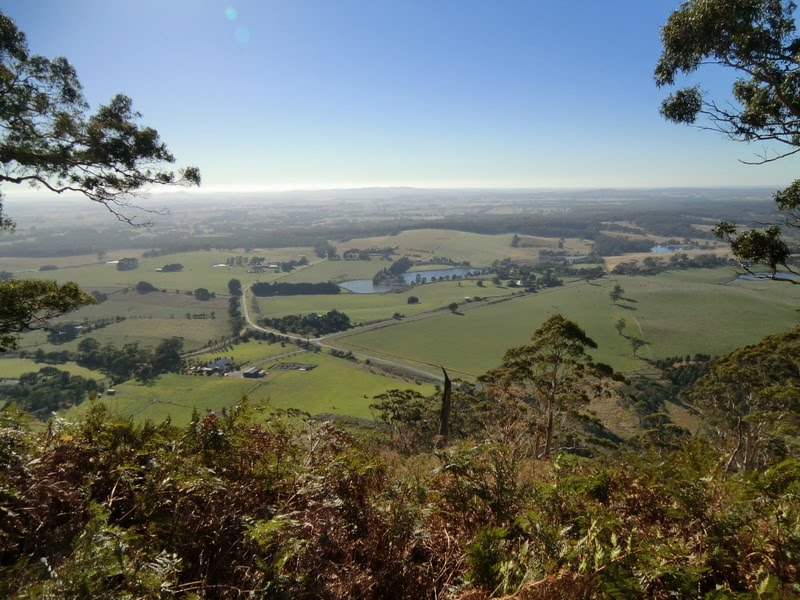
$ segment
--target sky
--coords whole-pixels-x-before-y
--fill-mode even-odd
[[[766,149],[731,142],[716,134],[665,122],[657,111],[668,91],[655,87],[652,72],[660,52],[659,30],[678,0],[574,0],[567,2],[537,0],[244,0],[236,2],[209,0],[0,0],[0,8],[26,33],[31,51],[48,57],[65,56],[76,68],[88,101],[95,107],[120,92],[131,97],[145,124],[155,127],[181,164],[200,167],[205,191],[244,191],[386,186],[516,188],[589,187],[785,186],[794,179],[792,158],[760,167],[741,164]],[[704,89],[724,97],[728,74],[709,71],[697,79]]]

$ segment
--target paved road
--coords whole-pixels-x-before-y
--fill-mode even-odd
[[[242,313],[246,323],[246,328],[276,335],[291,340],[306,342],[322,349],[337,350],[342,352],[351,351],[357,357],[379,366],[383,366],[394,372],[429,381],[444,382],[444,376],[385,358],[354,351],[350,348],[344,349],[336,346],[330,342],[330,338],[344,334],[348,335],[367,330],[394,326],[404,322],[428,318],[445,309],[437,309],[411,316],[401,321],[393,319],[388,319],[369,324],[356,327],[347,331],[314,338],[307,338],[299,335],[282,333],[277,330],[260,326],[251,318],[249,302],[251,294],[249,287],[245,287],[240,301]],[[512,295],[487,298],[481,302],[459,307],[467,311],[492,304],[511,301],[528,296],[528,292]],[[574,285],[584,282],[580,278],[566,283],[569,285]],[[558,287],[546,290],[540,291],[540,295],[558,290]]]
[[[249,296],[250,292],[249,288],[245,288],[240,301],[243,315],[248,328],[258,331],[274,334],[288,339],[307,342],[312,345],[325,349],[346,352],[347,350],[337,347],[325,341],[329,336],[324,336],[316,338],[308,338],[292,334],[285,334],[273,329],[263,327],[254,322],[250,315]],[[354,352],[357,357],[365,360],[369,360],[371,364],[387,367],[391,370],[415,378],[421,378],[429,381],[444,382],[443,376],[431,373],[427,371],[397,362],[366,354]],[[400,322],[393,319],[386,320],[348,330],[349,333],[381,327],[387,327],[395,325]]]

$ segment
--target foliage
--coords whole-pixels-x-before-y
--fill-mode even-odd
[[[615,284],[611,291],[609,295],[610,300],[615,304],[624,298],[625,291],[619,284]]]
[[[242,296],[242,285],[240,279],[233,279],[229,280],[228,284],[229,294],[232,296]]]
[[[127,214],[131,206],[128,200],[130,194],[152,184],[199,184],[200,176],[196,167],[178,173],[162,167],[174,162],[174,158],[160,139],[156,130],[136,124],[140,114],[134,111],[130,98],[118,95],[90,116],[75,69],[65,58],[50,59],[30,54],[24,35],[7,16],[0,14],[0,82],[3,100],[0,106],[0,119],[3,131],[0,141],[0,182],[39,185],[55,193],[76,192],[103,205],[121,220],[132,224],[135,220]],[[0,225],[8,224],[0,212]]]
[[[145,294],[157,291],[157,288],[150,283],[145,281],[139,281],[135,287],[136,292],[140,294]]]
[[[710,363],[708,372],[692,387],[691,394],[696,404],[703,412],[712,434],[727,454],[726,466],[744,470],[763,469],[786,457],[796,453],[800,439],[800,326],[787,333],[768,337],[757,344],[740,349]]]
[[[27,330],[44,328],[50,319],[84,305],[94,303],[94,298],[82,292],[76,284],[70,282],[63,284],[45,280],[25,280],[12,279],[0,282],[0,353],[16,347],[18,333]]]
[[[733,103],[720,103],[706,98],[698,85],[678,90],[662,102],[661,113],[666,119],[679,123],[701,123],[701,127],[723,133],[734,141],[770,143],[773,149],[749,164],[762,164],[800,153],[800,97],[798,52],[800,40],[796,33],[796,3],[784,0],[691,0],[684,3],[670,16],[661,33],[663,50],[655,70],[656,83],[660,86],[674,85],[679,74],[691,74],[704,65],[718,65],[731,70],[740,77],[732,84]],[[787,264],[789,250],[778,225],[739,233],[735,225],[723,221],[713,233],[730,242],[735,256],[750,273],[751,263],[763,263],[770,269],[764,278],[793,282],[792,278],[780,276],[778,265],[791,272]],[[800,179],[774,195],[778,209],[786,215],[786,224],[796,229],[800,202]]]
[[[543,446],[540,455],[544,458],[550,457],[555,426],[556,414],[566,414],[589,401],[590,393],[600,391],[591,380],[592,376],[601,377],[606,370],[593,362],[586,351],[598,345],[575,323],[558,314],[547,319],[532,335],[531,344],[509,349],[505,354],[502,367],[489,372],[483,379],[496,385],[517,386],[524,402],[535,408],[541,420],[540,426],[544,434]]]
[[[337,294],[341,292],[341,288],[335,284],[330,282],[312,283],[290,283],[278,281],[274,283],[264,282],[259,282],[255,283],[250,287],[254,295],[262,297],[266,297],[278,295],[306,295]]]
[[[265,326],[277,329],[282,333],[292,332],[298,334],[317,337],[347,330],[352,327],[349,317],[341,311],[333,310],[321,315],[314,313],[307,315],[289,315],[277,318],[265,318],[261,320]]]
[[[196,300],[203,301],[207,301],[212,299],[216,297],[216,294],[214,292],[210,292],[207,288],[198,288],[194,290],[193,294]]]
[[[529,351],[511,350],[505,368],[525,372],[528,385],[500,388],[497,376],[491,386],[457,386],[453,394],[451,444],[434,451],[439,402],[410,391],[393,390],[374,398],[375,417],[385,426],[357,438],[296,413],[258,414],[245,400],[217,413],[195,414],[187,428],[120,420],[94,402],[77,422],[52,421],[46,431],[33,432],[15,410],[0,411],[0,540],[0,595],[11,597],[146,597],[163,596],[307,598],[447,598],[465,600],[504,594],[511,600],[561,598],[794,597],[800,594],[800,462],[777,451],[757,472],[720,470],[720,461],[729,459],[730,445],[670,432],[667,418],[652,411],[643,418],[652,428],[629,445],[609,449],[589,458],[557,452],[550,461],[540,461],[541,445],[527,420],[525,398],[548,365],[562,365],[562,372],[590,370],[584,348],[592,346],[581,329],[561,316],[536,331]],[[695,389],[698,394],[719,389],[736,392],[726,373],[739,372],[743,389],[771,389],[771,399],[796,396],[799,329],[714,361]],[[783,428],[784,442],[791,443],[798,433]],[[773,413],[777,425],[792,420]],[[82,352],[95,346],[84,339]]]
[[[129,343],[120,348],[110,344],[103,346],[94,338],[86,337],[78,344],[77,362],[82,366],[93,369],[98,369],[110,377],[115,384],[135,378],[143,382],[151,382],[163,373],[180,371],[182,367],[181,355],[183,348],[182,338],[173,337],[162,341],[153,349],[140,347],[138,343]]]
[[[139,266],[139,262],[137,258],[131,257],[125,257],[118,260],[116,266],[116,270],[121,271],[135,270]]]
[[[95,380],[73,375],[66,371],[62,371],[54,367],[44,367],[37,372],[27,373],[20,376],[18,385],[14,386],[5,385],[0,387],[0,400],[5,400],[6,404],[12,402],[17,406],[29,412],[38,418],[45,420],[51,416],[53,412],[81,404],[87,398],[87,394],[96,395],[98,387]]]
[[[75,68],[64,58],[49,59],[30,54],[24,35],[10,18],[0,13],[0,161],[0,182],[41,186],[55,193],[77,192],[104,206],[120,220],[134,225],[135,219],[129,215],[131,194],[152,184],[200,184],[200,173],[195,167],[177,173],[162,167],[175,161],[154,129],[136,124],[140,115],[134,111],[129,98],[119,95],[89,116]],[[81,292],[75,284],[20,280],[0,282],[0,352],[16,346],[16,334],[28,328],[41,327],[46,320],[92,302],[91,297]],[[0,231],[13,229],[13,222],[4,213],[0,193]],[[116,267],[122,269],[124,258]]]
[[[374,401],[369,407],[377,421],[385,425],[393,441],[401,451],[409,452],[426,446],[433,436],[433,420],[430,416],[434,409],[433,403],[417,391],[409,389],[404,390],[393,389],[374,397]]]
[[[373,276],[373,283],[379,284],[404,283],[403,274],[413,266],[413,262],[407,256],[403,256],[387,268],[382,269]]]

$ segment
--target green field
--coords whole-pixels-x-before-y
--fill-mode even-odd
[[[15,379],[25,373],[32,372],[37,372],[44,367],[53,366],[62,371],[66,371],[74,375],[78,375],[99,380],[106,378],[103,374],[78,365],[72,362],[61,364],[51,365],[43,363],[36,363],[33,359],[10,358],[3,358],[0,362],[0,379]]]
[[[265,379],[237,379],[212,376],[167,374],[161,377],[155,385],[150,386],[129,382],[115,387],[115,396],[105,396],[103,401],[116,412],[139,420],[150,419],[157,421],[170,417],[175,425],[186,425],[190,420],[193,409],[219,411],[236,403],[245,395],[255,403],[268,402],[274,408],[296,408],[312,414],[339,414],[367,418],[372,418],[368,407],[374,396],[390,389],[412,387],[424,394],[432,393],[432,386],[420,386],[374,374],[354,364],[322,354],[306,353],[289,358],[290,362],[316,364],[318,368],[308,371],[271,371]],[[73,410],[83,412],[90,403],[85,403]]]
[[[380,329],[335,336],[331,343],[365,354],[391,359],[436,372],[440,363],[465,376],[474,377],[499,364],[506,349],[527,342],[534,329],[549,315],[560,313],[580,324],[599,345],[596,358],[624,371],[646,368],[646,364],[634,357],[628,340],[617,334],[613,324],[621,317],[627,320],[626,334],[644,339],[648,344],[638,352],[640,356],[656,358],[699,353],[718,354],[757,340],[768,334],[782,331],[799,323],[800,288],[786,284],[746,282],[724,285],[733,278],[729,268],[713,270],[695,270],[665,273],[656,277],[608,277],[593,285],[581,282],[504,302],[486,305],[475,303],[462,308],[463,316],[441,313]],[[607,293],[618,282],[634,302],[627,302],[628,308],[612,305]]]
[[[380,270],[391,264],[391,262],[378,259],[368,261],[348,260],[337,260],[333,261],[323,260],[281,276],[280,281],[295,283],[300,283],[304,282],[317,283],[331,281],[339,282],[354,279],[371,279]]]
[[[279,317],[291,314],[303,314],[325,312],[335,309],[345,312],[354,323],[358,323],[390,318],[396,313],[410,316],[448,306],[452,302],[463,303],[466,297],[476,297],[487,298],[510,295],[514,289],[496,287],[487,280],[483,288],[478,287],[476,280],[447,281],[416,286],[400,292],[391,292],[380,294],[366,294],[344,293],[332,295],[257,298],[261,316]],[[408,296],[416,296],[421,301],[417,304],[407,304]]]
[[[190,351],[204,347],[208,341],[226,336],[229,332],[226,313],[220,319],[194,319],[176,318],[172,319],[156,318],[128,319],[91,332],[85,336],[97,339],[102,344],[111,343],[118,346],[135,342],[145,345],[155,346],[163,340],[172,337],[180,337],[184,339],[184,351]],[[59,349],[75,349],[83,336],[71,342],[55,347]]]
[[[74,281],[87,290],[131,287],[143,280],[163,289],[189,291],[202,287],[219,294],[228,294],[228,281],[233,278],[239,279],[244,285],[257,281],[273,280],[281,275],[269,271],[262,273],[247,273],[247,267],[227,266],[217,267],[213,265],[225,263],[228,257],[241,256],[248,258],[255,256],[265,257],[269,262],[295,260],[304,255],[310,260],[317,260],[310,248],[284,248],[277,249],[255,250],[247,253],[242,250],[220,251],[202,251],[174,254],[152,258],[139,258],[139,268],[128,271],[118,271],[115,264],[96,263],[86,266],[63,268],[58,270],[42,272],[20,272],[20,276],[51,279],[61,282]],[[185,268],[179,272],[160,272],[156,270],[169,263],[181,263]],[[57,264],[49,259],[36,259],[38,265]],[[137,251],[127,255],[140,257],[141,253]]]
[[[348,240],[337,245],[337,250],[341,253],[351,248],[363,249],[371,247],[396,247],[398,255],[406,254],[413,258],[429,261],[433,256],[442,256],[458,261],[468,261],[474,266],[489,266],[493,261],[512,256],[517,259],[535,258],[539,251],[533,248],[510,248],[513,234],[485,235],[451,230],[420,229],[405,231],[393,236],[383,236]]]
[[[298,351],[298,347],[292,344],[286,344],[282,346],[281,343],[276,343],[270,344],[264,341],[252,340],[246,343],[234,344],[227,349],[217,352],[212,352],[194,356],[189,359],[191,363],[200,365],[208,363],[221,357],[230,358],[235,365],[244,365],[265,360],[271,357],[284,354],[293,353]]]

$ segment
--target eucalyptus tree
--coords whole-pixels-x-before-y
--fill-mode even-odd
[[[672,13],[661,31],[663,50],[655,69],[655,80],[658,87],[675,85],[680,76],[689,75],[710,65],[729,70],[738,76],[731,88],[732,101],[711,99],[698,84],[673,91],[661,104],[661,114],[670,121],[693,125],[725,135],[734,141],[764,143],[770,149],[746,164],[763,164],[789,157],[800,152],[800,41],[796,29],[796,4],[789,0],[688,0]],[[753,262],[768,266],[766,277],[795,283],[799,281],[780,275],[779,269],[792,270],[787,264],[792,254],[778,224],[742,232],[732,223],[722,222],[714,229],[717,236],[730,242],[732,250],[742,266],[749,271]],[[800,178],[773,196],[783,216],[783,226],[800,229]]]
[[[509,349],[505,354],[502,366],[488,373],[483,379],[496,384],[517,385],[524,390],[524,401],[531,406],[541,419],[540,426],[544,433],[543,448],[537,440],[537,452],[541,458],[549,459],[552,449],[557,415],[569,413],[588,403],[600,380],[595,378],[609,373],[611,369],[593,361],[587,350],[597,348],[597,344],[574,322],[558,313],[547,319],[532,335],[530,344]]]
[[[82,92],[82,87],[74,67],[63,57],[51,59],[31,54],[24,34],[9,17],[0,12],[0,185],[31,185],[57,194],[77,193],[105,207],[119,220],[132,225],[146,224],[133,216],[136,211],[152,212],[135,205],[130,199],[154,184],[177,184],[200,185],[198,168],[191,167],[177,171],[168,167],[176,161],[155,129],[138,124],[140,114],[134,110],[130,98],[119,94],[91,114]],[[17,334],[25,329],[40,327],[50,318],[94,301],[73,283],[61,285],[51,281],[0,280],[0,351],[15,347]],[[0,190],[0,230],[13,230],[15,224],[4,212]]]
[[[728,469],[752,470],[765,468],[788,456],[796,455],[800,445],[800,326],[789,332],[767,337],[757,344],[744,347],[711,362],[709,372],[694,385],[690,394],[697,408],[702,411],[706,427],[727,457],[725,463]]]

